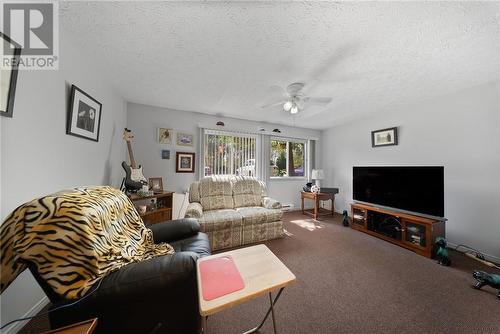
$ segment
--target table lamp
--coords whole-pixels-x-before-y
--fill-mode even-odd
[[[321,188],[320,181],[320,180],[324,179],[324,173],[322,169],[313,169],[311,178],[314,180],[317,187]]]

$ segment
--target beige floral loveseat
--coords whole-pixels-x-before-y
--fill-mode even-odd
[[[284,234],[282,218],[281,204],[267,196],[267,189],[265,183],[254,178],[242,176],[210,176],[191,184],[189,191],[189,204],[184,217],[197,218],[200,224],[202,231],[208,234],[212,250],[222,249],[282,237]]]

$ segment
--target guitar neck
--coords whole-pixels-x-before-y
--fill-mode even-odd
[[[130,160],[131,166],[131,167],[135,169],[137,168],[136,165],[135,160],[133,154],[131,143],[130,141],[127,141],[127,146]]]

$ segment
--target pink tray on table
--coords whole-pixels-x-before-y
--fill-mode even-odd
[[[243,289],[245,285],[239,271],[234,262],[233,258],[229,255],[200,262],[199,266],[203,299],[209,301],[236,291]]]

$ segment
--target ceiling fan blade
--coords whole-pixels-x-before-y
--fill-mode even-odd
[[[279,100],[281,101],[277,101],[269,103],[266,104],[261,106],[262,109],[264,109],[280,105],[282,105],[287,101],[285,100]]]
[[[287,97],[287,94],[284,88],[280,86],[276,85],[273,85],[268,88],[267,93],[270,95],[276,96],[280,96]]]
[[[305,103],[314,104],[327,104],[331,102],[333,98],[329,97],[306,97],[302,99]]]
[[[287,86],[286,90],[290,96],[295,96],[305,85],[305,83],[304,83],[296,82],[298,83],[293,83],[288,86]]]
[[[308,111],[301,113],[299,113],[301,118],[312,118],[330,109],[323,109],[323,108],[318,110],[312,111],[308,110]]]

